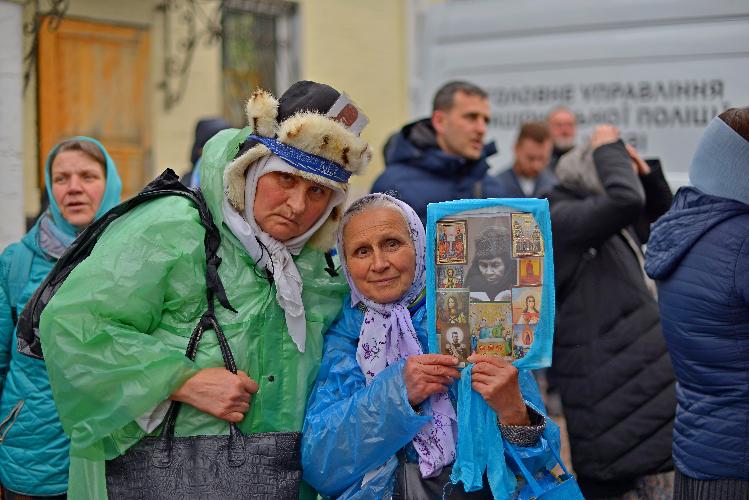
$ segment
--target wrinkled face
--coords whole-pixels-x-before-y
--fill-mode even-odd
[[[345,261],[352,279],[356,287],[366,298],[381,304],[394,302],[400,299],[410,288],[415,276],[416,254],[405,220],[399,211],[385,207],[375,207],[361,212],[350,218],[343,233]]]
[[[550,116],[548,120],[549,131],[554,145],[561,149],[567,149],[574,146],[576,131],[576,118],[570,111],[562,109],[557,111]]]
[[[492,284],[500,283],[499,282],[505,274],[505,266],[502,259],[499,256],[491,259],[479,259],[478,263],[479,270],[486,281]]]
[[[475,95],[468,95],[462,92],[456,92],[453,97],[453,105],[451,109],[433,111],[432,122],[437,134],[437,143],[444,152],[471,160],[480,159],[484,144],[484,139],[490,117],[490,109],[488,99]]]
[[[301,177],[284,172],[271,172],[259,177],[253,209],[254,218],[260,228],[278,241],[284,242],[301,235],[308,231],[319,219],[325,212],[333,194],[332,189]]]
[[[516,174],[527,177],[537,177],[549,162],[552,149],[552,144],[550,140],[539,142],[525,138],[515,145],[515,160],[514,169]]]
[[[64,219],[74,226],[81,228],[86,226],[92,222],[98,210],[105,192],[106,182],[104,170],[100,163],[84,152],[75,150],[69,150],[57,154],[51,166],[50,174],[52,185],[52,194]]]

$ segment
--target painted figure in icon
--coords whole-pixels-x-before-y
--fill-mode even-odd
[[[519,359],[525,356],[530,349],[534,339],[535,325],[523,324],[514,324],[513,353],[513,357]]]
[[[526,275],[529,281],[534,281],[538,279],[540,277],[535,274],[534,269],[532,262],[528,261],[526,264]]]
[[[465,221],[454,221],[438,223],[437,228],[437,263],[441,264],[452,263],[465,263],[466,254],[465,229]]]
[[[481,318],[479,327],[478,331],[478,335],[480,339],[488,339],[493,337],[493,329],[489,326],[487,318]],[[501,322],[499,325],[501,326]]]
[[[541,270],[541,258],[525,258],[518,261],[519,278],[518,283],[519,286],[534,286],[541,285],[542,281]]]
[[[465,314],[458,305],[457,300],[454,296],[447,296],[447,303],[446,307],[443,311],[444,317],[443,321],[448,324],[462,324],[466,323],[466,319]]]
[[[462,229],[462,226],[458,225],[456,228],[456,233],[454,243],[454,255],[459,256],[463,256],[465,253],[465,235]]]
[[[538,323],[540,314],[536,306],[536,299],[534,295],[530,294],[525,297],[525,303],[523,311],[522,311],[519,323],[524,324],[530,325]]]
[[[505,331],[504,336],[504,344],[505,348],[504,353],[505,356],[512,356],[512,334],[510,330],[509,329]]]
[[[541,255],[543,252],[543,248],[541,234],[540,230],[536,224],[532,232],[531,239],[531,252],[536,255]]]
[[[448,249],[447,236],[444,231],[439,231],[438,242],[438,255],[439,261],[443,262],[447,261],[448,257]]]
[[[513,252],[513,256],[543,256],[543,242],[540,230],[537,223],[532,215],[527,213],[513,213],[512,218]]]
[[[442,288],[463,288],[463,271],[461,267],[457,266],[450,266],[448,267],[439,267],[440,278],[439,287]]]
[[[532,345],[534,333],[532,328],[530,324],[526,324],[524,329],[523,330],[522,337],[523,345],[528,346]]]

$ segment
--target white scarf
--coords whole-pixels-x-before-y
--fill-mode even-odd
[[[245,189],[245,210],[243,215],[236,211],[230,204],[224,195],[223,210],[225,222],[234,235],[238,238],[258,267],[267,269],[272,275],[276,286],[276,300],[284,311],[288,332],[300,352],[305,352],[306,336],[306,319],[302,297],[302,279],[291,255],[298,255],[311,236],[325,223],[334,207],[344,201],[345,194],[335,189],[327,208],[313,226],[303,234],[284,242],[280,242],[265,232],[258,226],[253,214],[258,179],[268,173],[277,171],[298,175],[299,171],[273,154],[260,159],[247,170]]]

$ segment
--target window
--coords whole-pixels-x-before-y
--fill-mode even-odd
[[[223,34],[223,76],[224,116],[234,126],[240,127],[246,125],[244,106],[248,97],[259,86],[279,96],[292,83],[298,79],[297,21],[295,4],[285,1],[253,0],[230,0],[225,2],[222,14]]]

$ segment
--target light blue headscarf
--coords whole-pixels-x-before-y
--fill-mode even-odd
[[[102,144],[95,139],[83,136],[75,136],[54,146],[47,157],[45,165],[45,181],[49,204],[48,210],[52,216],[57,234],[61,240],[69,244],[83,228],[78,228],[69,223],[62,215],[52,192],[51,165],[56,152],[62,143],[68,140],[76,140],[90,142],[97,146],[103,154],[106,164],[105,172],[106,178],[106,185],[104,194],[94,220],[97,219],[120,202],[122,184],[114,162]]]
[[[692,185],[709,195],[732,199],[749,205],[749,142],[718,117],[715,117],[707,127],[698,145],[689,173],[689,178]]]

